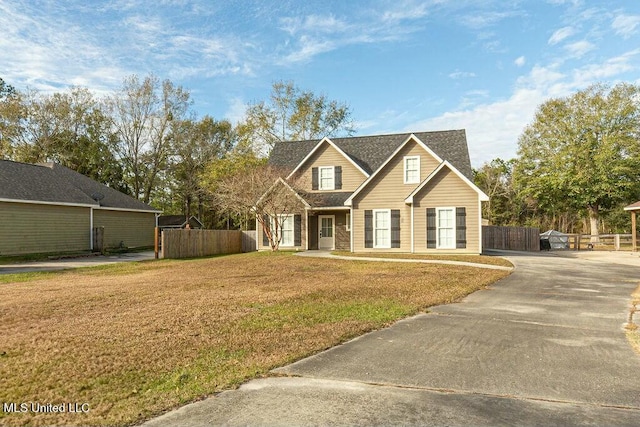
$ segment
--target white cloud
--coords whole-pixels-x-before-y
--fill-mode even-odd
[[[475,73],[471,72],[465,72],[457,70],[456,71],[449,74],[448,76],[453,79],[470,78],[474,77],[477,75]]]
[[[287,52],[276,62],[282,65],[288,65],[307,62],[317,55],[335,50],[345,46],[402,40],[408,35],[419,30],[424,24],[417,25],[413,23],[429,13],[425,4],[406,1],[394,5],[392,9],[368,11],[353,15],[350,21],[330,15],[325,16],[316,14],[300,17],[283,17],[279,19],[280,29],[296,39],[285,41],[280,51]]]
[[[471,15],[466,15],[461,18],[460,21],[463,25],[473,29],[480,29],[492,26],[505,19],[508,18],[520,15],[520,13],[513,11],[507,12],[482,12]]]
[[[462,102],[458,109],[432,118],[411,123],[405,127],[405,131],[449,129],[466,129],[472,163],[477,166],[496,157],[508,159],[516,156],[518,138],[524,129],[533,119],[538,106],[552,97],[563,97],[604,79],[609,79],[638,68],[633,62],[640,54],[640,48],[615,57],[610,58],[600,63],[594,63],[565,72],[558,70],[559,64],[553,64],[546,66],[534,66],[529,73],[517,79],[514,89],[508,98],[488,103],[478,104],[466,93]],[[484,92],[478,92],[481,97]]]
[[[549,39],[548,42],[549,45],[554,45],[575,34],[575,30],[572,27],[568,26],[559,29],[555,31]]]
[[[336,48],[336,43],[327,39],[325,41],[304,35],[299,38],[299,48],[283,58],[283,64],[289,64],[303,62],[307,62],[317,55],[323,53],[331,51]]]
[[[631,62],[640,55],[640,48],[615,57],[610,58],[601,63],[588,64],[573,71],[573,80],[579,88],[592,83],[613,77],[620,74],[636,70],[638,67]]]
[[[572,57],[581,57],[590,51],[594,50],[596,47],[595,45],[585,40],[571,43],[564,46],[564,47]]]
[[[19,88],[29,87],[47,92],[56,91],[71,84],[85,83],[97,92],[103,92],[116,82],[120,82],[125,75],[129,74],[125,67],[119,66],[112,56],[100,44],[94,33],[86,33],[77,23],[45,16],[38,9],[25,4],[13,6],[9,3],[0,3],[0,26],[2,33],[0,40],[0,60],[3,70],[3,78]]]
[[[331,33],[337,33],[346,31],[349,27],[348,23],[331,15],[327,16],[315,15],[311,15],[304,17],[285,17],[280,19],[281,29],[287,32],[291,35],[295,35],[302,32]]]
[[[394,9],[385,10],[382,15],[382,21],[387,22],[398,22],[408,20],[413,20],[421,18],[428,14],[427,5],[423,3],[416,4],[412,2],[408,2],[397,2]]]
[[[236,124],[244,120],[247,105],[242,99],[238,97],[234,97],[229,101],[227,110],[224,116],[227,119],[233,124]]]
[[[626,39],[630,37],[638,32],[638,27],[640,24],[640,15],[626,15],[622,14],[615,17],[612,23],[612,27],[618,35],[620,35]]]
[[[525,66],[526,60],[525,56],[520,56],[514,60],[514,64],[519,67]]]

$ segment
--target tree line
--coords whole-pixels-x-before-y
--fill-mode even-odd
[[[125,78],[118,90],[100,97],[85,87],[72,87],[60,92],[47,94],[32,90],[20,91],[0,78],[0,159],[31,163],[56,162],[162,210],[167,214],[198,215],[209,228],[248,226],[252,219],[248,212],[233,212],[218,205],[215,197],[217,186],[227,176],[265,163],[265,158],[276,141],[319,138],[329,136],[352,134],[351,112],[347,105],[301,89],[292,82],[274,82],[269,100],[249,102],[243,120],[234,126],[228,119],[217,119],[207,115],[198,118],[192,108],[193,100],[189,91],[167,79],[163,80],[154,75],[143,77],[132,75]]]
[[[519,137],[517,157],[509,160],[496,158],[474,171],[475,182],[491,199],[483,207],[483,216],[493,225],[531,226],[542,230],[555,229],[562,232],[597,235],[601,233],[631,233],[630,215],[623,211],[623,207],[640,199],[640,86],[626,83],[620,83],[612,87],[602,84],[596,84],[567,97],[550,99],[538,107],[534,118]]]
[[[71,87],[61,93],[45,94],[32,90],[19,91],[0,78],[0,158],[30,163],[54,161],[163,210],[167,214],[197,215],[210,227],[251,227],[255,215],[215,196],[228,193],[229,182],[239,182],[237,176],[266,164],[266,157],[275,142],[353,135],[354,130],[348,105],[299,88],[293,82],[275,81],[269,99],[248,103],[243,121],[233,125],[229,120],[197,115],[192,109],[193,99],[187,89],[153,75],[142,78],[133,75],[125,78],[117,91],[100,97],[84,87]],[[483,216],[493,225],[531,226],[568,232],[595,234],[602,232],[630,232],[630,218],[621,208],[640,199],[640,86],[620,82],[612,87],[599,83],[566,97],[550,99],[539,106],[533,119],[519,137],[517,157],[509,160],[497,158],[474,170],[474,181],[491,199],[483,205]]]

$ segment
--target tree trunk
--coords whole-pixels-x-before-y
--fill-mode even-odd
[[[599,211],[597,206],[588,206],[589,221],[590,225],[591,243],[595,243],[599,242]]]

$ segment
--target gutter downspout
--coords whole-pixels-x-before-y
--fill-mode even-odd
[[[94,221],[94,208],[90,206],[90,250],[93,251],[94,249],[94,225],[93,227]]]
[[[411,206],[410,223],[410,229],[411,235],[410,242],[411,247],[410,249],[411,253],[415,253],[414,244],[414,205],[412,202]]]
[[[353,254],[354,250],[354,236],[353,238],[354,233],[354,229],[353,224],[354,223],[353,210],[351,206],[349,211],[350,215],[350,249]]]

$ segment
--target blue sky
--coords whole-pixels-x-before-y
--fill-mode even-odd
[[[536,107],[550,97],[564,96],[598,81],[613,84],[624,81],[640,84],[640,0],[486,0],[256,1],[116,0],[112,1],[0,0],[0,77],[20,89],[32,88],[47,92],[63,90],[70,85],[86,86],[101,95],[117,89],[126,75],[153,73],[191,90],[196,114],[239,121],[247,102],[266,99],[275,80],[292,80],[300,87],[349,104],[359,135],[466,128],[472,163],[476,167],[495,157],[510,158],[516,155],[518,135],[533,118]]]

